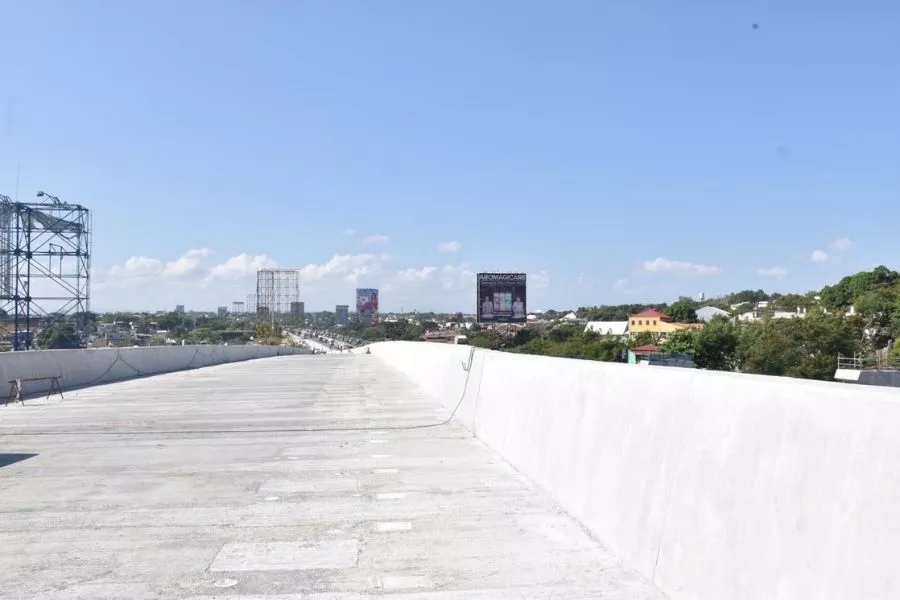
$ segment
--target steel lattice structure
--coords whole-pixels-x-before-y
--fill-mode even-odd
[[[265,269],[257,271],[257,298],[256,311],[257,315],[272,316],[280,314],[288,314],[292,303],[299,302],[299,271],[295,269]]]
[[[6,331],[12,334],[13,350],[31,349],[36,328],[52,325],[70,315],[75,315],[72,323],[79,342],[86,342],[88,324],[86,316],[90,307],[91,212],[83,206],[61,202],[58,198],[39,192],[38,197],[48,197],[51,201],[30,203],[12,202],[7,196],[0,196],[0,305],[7,314],[3,319]]]

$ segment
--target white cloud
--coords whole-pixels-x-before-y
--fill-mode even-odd
[[[454,253],[459,252],[462,248],[462,244],[458,241],[453,241],[443,242],[438,245],[438,251],[445,253]]]
[[[168,262],[143,256],[133,257],[107,271],[97,280],[95,302],[104,308],[145,309],[170,308],[176,304],[183,303],[198,309],[213,309],[218,305],[244,299],[254,292],[256,272],[261,269],[279,267],[278,262],[268,255],[243,253],[213,264],[196,266],[194,261],[203,259],[211,253],[203,248],[186,252],[182,257]],[[449,300],[442,295],[440,283],[436,283],[441,272],[436,266],[388,271],[386,267],[392,259],[388,253],[335,254],[321,263],[312,263],[298,269],[301,287],[301,299],[307,303],[308,310],[319,310],[336,304],[352,303],[354,287],[374,287],[384,289],[390,284],[408,287],[409,301],[415,305],[453,306],[458,299]],[[460,292],[460,301],[467,297]],[[397,302],[395,295],[390,301]]]
[[[756,271],[759,276],[768,277],[782,278],[789,274],[788,270],[780,266],[775,266],[770,268],[760,268]]]
[[[163,276],[172,277],[184,277],[196,273],[201,270],[202,263],[202,259],[211,255],[212,251],[208,248],[189,249],[184,255],[174,261],[168,262],[163,270]]]
[[[165,278],[176,279],[194,275],[199,276],[204,270],[203,259],[211,255],[212,251],[208,248],[197,248],[189,250],[175,260],[164,262],[158,259],[144,256],[130,257],[122,265],[116,265],[109,269],[106,282],[101,277],[98,283],[105,284],[113,284],[130,282],[135,284],[146,283],[150,280],[158,278]]]
[[[617,280],[613,285],[613,289],[617,291],[624,291],[628,288],[629,280],[623,278]]]
[[[277,268],[278,264],[265,254],[253,256],[247,253],[243,253],[232,257],[224,262],[213,267],[207,277],[207,280],[219,279],[230,280],[237,280],[247,278],[252,276],[255,277],[258,270],[268,268]]]
[[[356,235],[356,231],[352,228],[348,228],[343,231],[341,235],[349,237]]]
[[[469,270],[469,263],[461,263],[457,266],[447,265],[442,268],[440,277],[441,285],[444,290],[471,290],[474,296],[475,284],[475,273]]]
[[[411,283],[428,281],[432,279],[432,275],[437,271],[437,267],[431,266],[427,266],[420,269],[408,268],[397,272],[396,277],[397,281],[405,283]]]
[[[840,238],[833,241],[829,244],[829,248],[833,250],[840,251],[845,251],[850,249],[854,247],[854,242],[848,238]]]
[[[389,236],[379,234],[375,234],[367,237],[360,241],[362,245],[370,245],[383,244],[389,242],[390,239]]]
[[[829,260],[829,255],[825,252],[819,249],[815,249],[809,256],[809,260],[813,262],[825,262]]]
[[[642,265],[643,271],[647,273],[664,273],[680,275],[700,276],[715,275],[723,272],[720,267],[693,263],[685,261],[672,260],[661,257],[655,259],[646,261]]]
[[[112,267],[109,271],[109,279],[137,279],[151,277],[158,275],[163,271],[163,265],[160,260],[143,256],[128,258],[123,265],[117,265]]]
[[[391,260],[390,254],[377,254],[335,255],[324,264],[308,264],[299,270],[300,282],[306,284],[316,284],[331,281],[342,281],[350,283],[356,283],[364,276],[374,276],[382,272],[382,264]]]
[[[550,274],[545,270],[541,270],[534,273],[529,273],[527,277],[527,286],[535,289],[544,289],[549,287],[550,283]]]
[[[105,309],[170,309],[177,304],[185,304],[195,310],[214,310],[216,306],[242,300],[255,291],[256,271],[265,268],[276,268],[280,266],[270,255],[245,253],[213,260],[210,249],[198,247],[170,260],[139,256],[132,257],[101,274],[97,281],[95,304]],[[392,268],[393,259],[389,253],[362,252],[357,254],[337,254],[299,268],[301,296],[309,311],[333,308],[334,304],[353,304],[353,287],[374,287],[383,290],[383,308],[393,310],[401,306],[423,310],[473,310],[476,274],[470,263],[446,264],[402,264]],[[550,274],[542,270],[528,273],[529,289],[538,292],[532,299],[536,302],[550,285]]]

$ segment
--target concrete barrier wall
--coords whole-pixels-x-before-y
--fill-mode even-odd
[[[0,384],[6,385],[11,379],[50,376],[61,376],[60,383],[64,389],[104,383],[136,377],[232,362],[290,354],[308,354],[310,350],[272,346],[235,345],[231,346],[192,346],[53,350],[18,352],[8,352],[0,354]],[[49,390],[49,382],[38,381],[24,384],[26,395],[43,392]]]
[[[450,409],[463,399],[456,417],[471,425],[476,435],[524,474],[549,491],[569,513],[590,529],[599,540],[677,600],[709,600],[886,599],[900,597],[900,570],[896,569],[900,530],[900,393],[894,389],[662,367],[637,366],[476,351],[468,374],[461,367],[470,350],[464,346],[393,342],[371,345],[371,353],[405,373]]]

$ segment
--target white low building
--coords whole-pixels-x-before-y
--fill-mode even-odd
[[[628,321],[592,321],[587,323],[584,333],[593,332],[602,335],[607,335],[621,337],[627,336],[628,330]]]
[[[762,320],[766,318],[779,319],[804,318],[807,313],[806,309],[798,307],[796,311],[771,311],[755,310],[739,315],[737,319],[743,322],[753,322]]]
[[[697,320],[707,323],[716,317],[730,317],[730,313],[726,311],[713,306],[706,306],[696,310]]]

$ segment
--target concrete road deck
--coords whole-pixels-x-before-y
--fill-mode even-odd
[[[59,399],[29,401],[25,407],[0,405],[0,597],[43,600],[171,598],[257,600],[323,599],[346,600],[386,596],[408,600],[465,600],[529,598],[660,599],[662,595],[607,552],[547,498],[458,424],[404,430],[391,428],[437,423],[449,416],[400,374],[387,369],[374,355],[323,355],[284,357],[207,368],[81,390]]]

